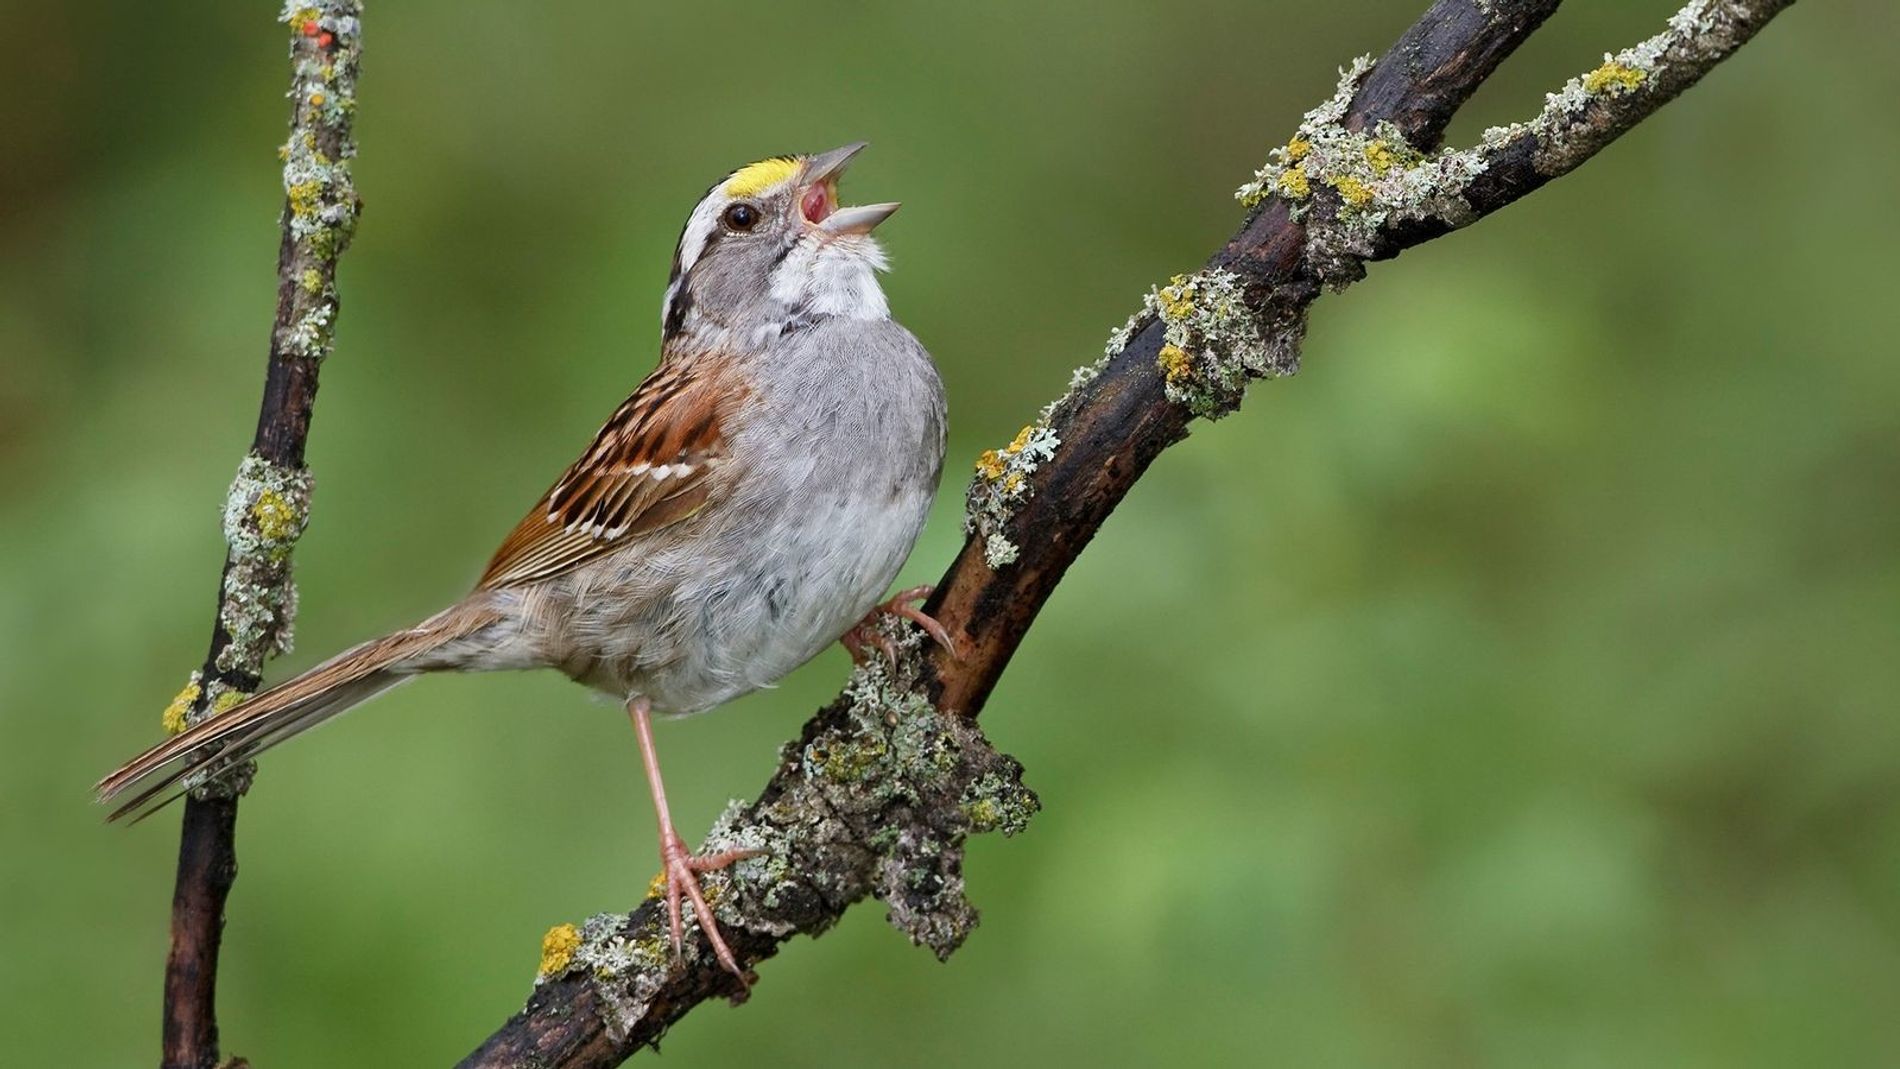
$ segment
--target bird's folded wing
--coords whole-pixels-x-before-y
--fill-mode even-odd
[[[479,582],[477,589],[508,587],[557,575],[639,536],[681,521],[700,509],[731,475],[727,429],[748,391],[729,361],[710,355],[668,358],[608,420],[582,455],[504,541]]]

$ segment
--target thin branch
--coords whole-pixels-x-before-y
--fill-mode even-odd
[[[1748,41],[1794,0],[1751,0],[1747,2],[1702,2],[1689,4],[1673,15],[1664,31],[1641,43],[1605,58],[1603,65],[1575,78],[1547,98],[1546,107],[1531,120],[1485,131],[1483,143],[1466,154],[1476,162],[1475,175],[1462,192],[1470,212],[1388,226],[1374,254],[1381,260],[1501,209],[1572,170],[1689,88]]]
[[[303,460],[320,365],[329,352],[338,305],[335,284],[336,261],[350,240],[359,206],[348,169],[356,148],[350,132],[360,47],[360,8],[356,0],[325,0],[286,8],[292,66],[290,136],[282,150],[285,199],[278,265],[278,294],[262,403],[254,439],[226,501],[223,524],[228,545],[210,648],[205,662],[166,712],[166,730],[176,731],[227,708],[258,687],[265,657],[289,648],[295,604],[289,555],[307,523],[311,481]],[[236,875],[235,830],[238,797],[247,789],[252,769],[247,765],[216,781],[197,785],[185,803],[164,992],[162,1067],[166,1069],[211,1069],[219,1063],[215,994],[225,904]]]
[[[843,695],[808,723],[755,803],[730,807],[708,837],[709,848],[761,847],[771,852],[716,882],[720,923],[742,963],[757,964],[794,934],[818,934],[867,893],[884,899],[897,926],[943,955],[955,948],[976,918],[960,894],[961,837],[993,827],[1014,831],[1036,807],[1013,762],[990,749],[972,723],[1017,646],[1066,570],[1156,455],[1185,436],[1193,416],[1221,416],[1235,407],[1248,380],[1296,371],[1306,309],[1320,293],[1362,277],[1364,264],[1472,222],[1580,164],[1725,59],[1792,0],[1694,0],[1671,19],[1670,30],[1574,80],[1531,122],[1493,133],[1475,150],[1436,151],[1453,113],[1557,7],[1557,0],[1438,0],[1376,64],[1357,64],[1239,196],[1252,208],[1244,227],[1197,272],[1155,289],[1099,362],[1078,371],[1071,389],[1007,447],[984,453],[970,493],[969,538],[927,607],[954,634],[961,660],[909,644],[898,667],[860,669]],[[629,915],[605,915],[548,933],[541,978],[527,1005],[463,1062],[463,1067],[617,1065],[706,998],[742,994],[694,939],[683,964],[667,954],[664,911],[651,898]]]

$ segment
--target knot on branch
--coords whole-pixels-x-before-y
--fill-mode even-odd
[[[831,926],[849,905],[871,894],[886,902],[893,926],[945,959],[977,924],[978,914],[964,896],[963,843],[972,832],[1020,832],[1041,803],[1021,781],[1021,764],[992,748],[972,719],[939,712],[921,693],[921,632],[886,620],[900,654],[896,665],[875,661],[857,669],[843,695],[808,722],[800,738],[782,748],[778,772],[757,802],[730,804],[707,836],[705,850],[754,849],[762,853],[702,878],[702,887],[724,933],[742,962],[755,961],[794,933],[817,935]],[[689,933],[682,964],[674,961],[663,903],[652,896],[631,914],[601,914],[585,922],[571,943],[563,932],[558,953],[544,960],[542,982],[581,970],[599,992],[608,1030],[618,1037],[650,1033],[640,1025],[657,1004],[730,983],[700,938]]]

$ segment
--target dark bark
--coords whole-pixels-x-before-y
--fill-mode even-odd
[[[185,809],[172,913],[172,942],[168,956],[164,990],[163,1065],[209,1067],[217,1063],[218,1039],[215,1004],[218,958],[224,920],[224,906],[236,874],[234,834],[237,804],[233,798],[190,799]]]

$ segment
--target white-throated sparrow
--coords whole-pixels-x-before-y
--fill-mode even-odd
[[[813,156],[768,158],[732,173],[712,187],[690,215],[679,242],[664,303],[662,361],[499,548],[472,593],[416,626],[361,644],[154,747],[100,781],[101,800],[134,792],[114,817],[164,804],[190,773],[257,754],[420,673],[550,667],[625,702],[636,729],[658,819],[675,952],[682,937],[681,894],[690,897],[711,947],[725,967],[744,978],[700,894],[696,873],[730,864],[743,852],[693,856],[673,826],[652,741],[650,716],[701,712],[776,681],[852,629],[854,657],[863,653],[858,623],[893,580],[923,527],[944,456],[945,406],[939,377],[925,348],[891,317],[876,275],[886,261],[871,233],[898,205],[839,207],[836,180],[861,143]],[[881,608],[916,620],[947,645],[947,635],[905,602],[909,590]]]

